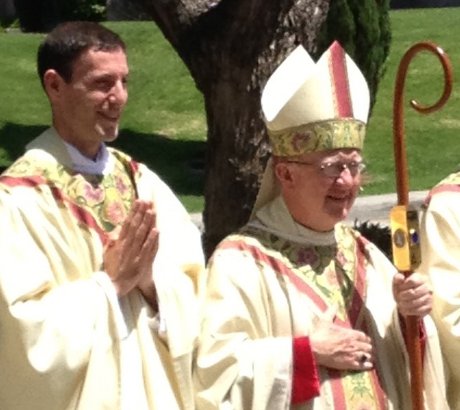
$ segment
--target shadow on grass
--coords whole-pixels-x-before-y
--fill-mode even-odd
[[[174,140],[158,134],[147,134],[141,133],[128,129],[121,129],[119,138],[111,145],[122,150],[130,155],[138,161],[145,163],[148,167],[154,171],[179,195],[203,195],[204,185],[204,169],[206,144],[204,141],[182,140]]]
[[[161,177],[173,190],[177,195],[202,195],[204,183],[204,162],[206,143],[201,141],[183,140],[173,140],[161,135],[140,133],[129,129],[121,129],[119,138],[110,145],[122,150],[138,161],[144,163]],[[11,162],[23,153],[27,144],[47,128],[46,126],[36,125],[23,125],[11,123],[7,123],[4,127],[0,129],[0,147],[4,149]],[[0,163],[1,172],[10,163]]]

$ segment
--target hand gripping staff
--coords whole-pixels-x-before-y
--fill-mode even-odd
[[[408,189],[408,177],[407,162],[404,139],[404,122],[403,92],[409,64],[413,57],[419,52],[424,50],[434,53],[442,64],[444,72],[444,90],[440,99],[433,106],[422,106],[415,100],[410,100],[410,106],[420,113],[427,114],[438,110],[448,101],[452,88],[452,70],[450,61],[447,55],[442,49],[432,42],[418,42],[408,49],[401,60],[396,77],[394,96],[393,115],[393,128],[396,182],[398,203],[390,212],[390,220],[392,241],[393,261],[398,271],[408,276],[417,268],[421,261],[418,218],[417,211],[409,206]],[[419,334],[419,318],[410,315],[406,320],[406,338],[410,364],[412,410],[423,410],[423,380],[422,355]]]

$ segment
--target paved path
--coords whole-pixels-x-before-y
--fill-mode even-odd
[[[361,222],[368,221],[388,225],[390,209],[397,204],[397,196],[395,192],[394,194],[388,194],[358,197],[347,219],[352,223],[356,218]],[[429,191],[414,191],[409,194],[409,199],[410,203],[415,209],[419,209]]]
[[[397,195],[394,193],[390,194],[363,196],[358,197],[347,219],[352,224],[356,219],[361,222],[365,222],[366,221],[383,225],[388,225],[389,214],[392,207],[396,205],[397,201]],[[410,193],[409,198],[411,205],[418,209],[422,203],[428,192],[429,191],[415,191]],[[202,223],[201,214],[197,213],[192,214],[192,218],[199,228],[202,229]]]

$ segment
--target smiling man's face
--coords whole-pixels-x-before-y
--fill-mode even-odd
[[[82,53],[74,63],[71,79],[68,83],[57,74],[57,85],[53,100],[53,124],[62,138],[73,145],[88,157],[94,157],[98,152],[101,142],[113,141],[117,137],[120,118],[128,98],[127,81],[129,71],[125,52],[121,49],[110,51],[98,51],[91,49]]]

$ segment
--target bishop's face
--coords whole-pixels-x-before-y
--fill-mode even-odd
[[[340,149],[306,154],[293,158],[278,159],[275,165],[275,173],[281,185],[281,191],[290,212],[297,222],[311,229],[322,232],[332,230],[335,224],[346,218],[358,194],[361,182],[362,158],[359,150],[353,149]]]

